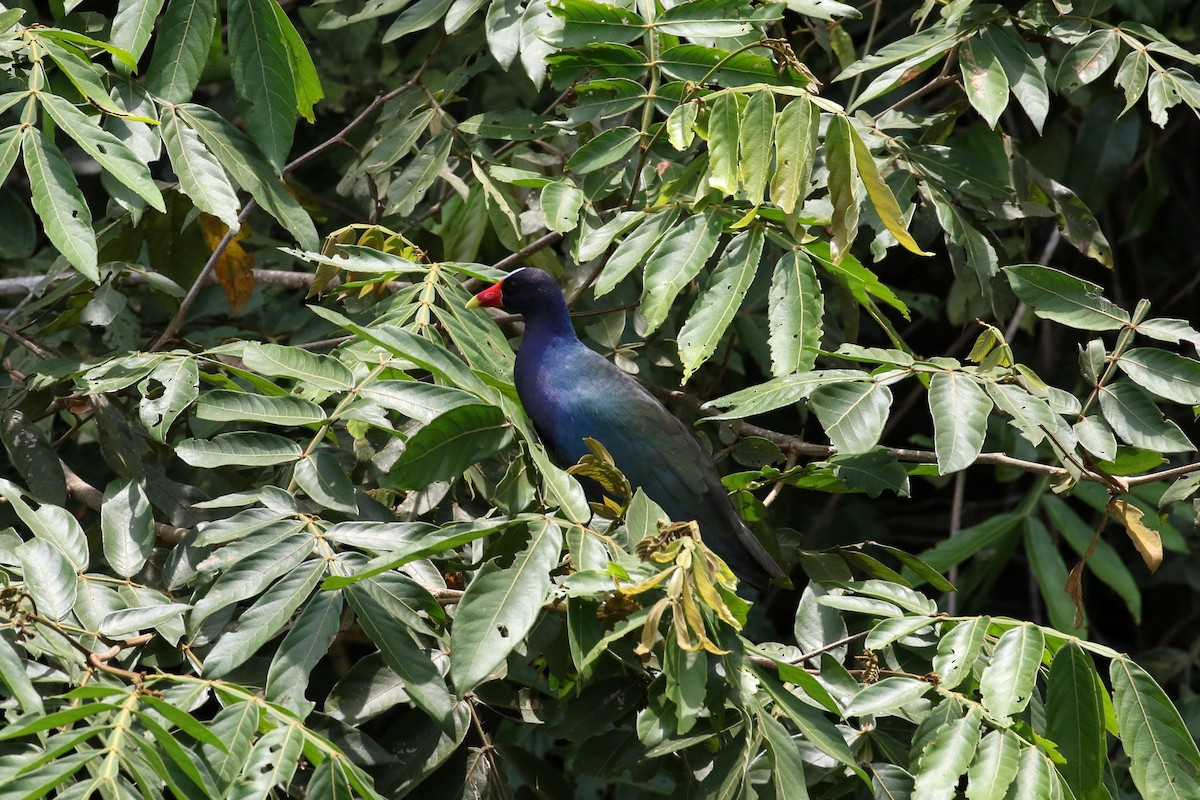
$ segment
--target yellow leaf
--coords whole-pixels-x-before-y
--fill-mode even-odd
[[[1125,501],[1114,498],[1108,504],[1108,512],[1123,525],[1136,548],[1151,572],[1156,571],[1163,559],[1163,549],[1159,533],[1149,528],[1142,522],[1143,512],[1138,508]]]

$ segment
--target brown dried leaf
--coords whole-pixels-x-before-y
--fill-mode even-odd
[[[1108,504],[1108,512],[1124,526],[1135,547],[1151,572],[1155,572],[1163,560],[1163,548],[1159,533],[1147,527],[1142,521],[1143,514],[1142,510],[1125,501],[1114,498]]]
[[[244,222],[215,263],[215,273],[218,281],[224,290],[232,311],[236,313],[247,303],[256,285],[253,270],[255,261],[254,254],[243,247],[241,243],[250,233],[249,225]],[[201,212],[199,226],[206,244],[210,252],[214,253],[228,231],[228,227],[217,218]]]

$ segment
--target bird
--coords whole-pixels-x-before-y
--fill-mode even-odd
[[[723,486],[712,456],[689,429],[633,378],[584,344],[576,335],[564,296],[553,276],[534,267],[520,267],[470,299],[468,308],[493,307],[522,315],[526,328],[516,359],[514,373],[516,392],[538,435],[552,457],[561,466],[571,466],[589,451],[585,437],[603,444],[633,489],[640,488],[676,522],[696,520],[703,540],[725,562],[739,579],[764,590],[770,581],[785,581],[783,570],[737,514]],[[599,484],[587,480],[584,489],[596,501]]]

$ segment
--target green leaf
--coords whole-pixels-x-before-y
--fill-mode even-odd
[[[543,188],[539,200],[548,227],[551,231],[567,233],[579,226],[579,215],[585,200],[585,194],[570,180],[552,181]]]
[[[1032,696],[1045,644],[1041,629],[1031,624],[1022,624],[1007,630],[995,645],[989,662],[980,679],[980,691],[982,695],[982,704],[990,719],[1001,725],[1011,725],[1011,715],[1022,711],[1028,704]]]
[[[183,603],[163,603],[163,604],[121,609],[106,614],[100,621],[98,631],[103,635],[114,638],[127,637],[163,624],[171,620],[179,618],[190,606]]]
[[[678,335],[678,348],[684,371],[683,380],[684,384],[698,367],[712,355],[729,325],[738,311],[757,273],[765,240],[762,228],[755,227],[731,240],[714,269],[708,283]]]
[[[1057,781],[1049,759],[1034,746],[1022,747],[1018,765],[1017,775],[1007,796],[1017,800],[1039,800],[1056,796],[1052,791],[1052,786],[1056,786]]]
[[[20,562],[25,588],[34,602],[37,612],[53,620],[61,621],[69,615],[76,599],[78,576],[61,550],[45,539],[36,538],[18,546],[13,550]]]
[[[1026,554],[1047,609],[1051,625],[1057,629],[1076,636],[1087,637],[1087,622],[1082,620],[1079,626],[1075,625],[1076,610],[1075,603],[1067,590],[1068,582],[1068,571],[1065,563],[1043,523],[1038,518],[1026,518],[1024,541]]]
[[[1052,411],[1046,401],[1030,393],[1021,386],[1014,384],[989,383],[985,384],[987,392],[998,409],[1009,417],[1009,424],[1021,432],[1022,436],[1036,447],[1046,438],[1046,430],[1054,431],[1058,424]]]
[[[187,125],[194,129],[208,148],[239,185],[253,196],[260,206],[279,222],[295,239],[304,250],[317,250],[319,246],[317,233],[311,219],[288,189],[271,164],[265,161],[255,145],[243,133],[213,111],[203,106],[187,103],[175,107],[176,111]],[[253,0],[260,3],[268,0]]]
[[[179,416],[198,397],[199,371],[196,358],[188,355],[167,359],[154,368],[152,372],[138,383],[138,390],[143,395],[138,407],[139,419],[156,441],[166,443],[170,428]]]
[[[73,515],[60,506],[44,504],[35,511],[23,500],[21,489],[8,481],[0,479],[0,497],[4,498],[22,521],[37,538],[52,544],[67,557],[72,567],[77,571],[83,571],[89,562],[88,543],[82,527]]]
[[[296,122],[297,94],[284,35],[276,16],[274,0],[229,0],[227,15],[230,62],[235,88],[246,109],[246,126],[249,133],[276,171],[281,170],[291,146]]]
[[[1003,540],[1021,521],[1021,517],[1012,513],[1003,513],[986,521],[961,530],[953,536],[938,543],[919,556],[936,570],[942,572]]]
[[[787,214],[794,214],[810,191],[810,180],[818,140],[819,112],[815,104],[805,97],[797,97],[787,104],[778,116],[775,135],[775,166],[770,181],[770,194],[772,202]]]
[[[111,44],[128,52],[135,68],[150,39],[155,20],[164,5],[164,0],[122,0],[113,19],[110,37]]]
[[[923,697],[934,686],[926,681],[909,678],[891,676],[865,686],[846,704],[844,714],[848,717],[859,717],[869,715],[878,715],[889,716],[886,712],[895,711]]]
[[[478,398],[470,393],[450,387],[445,387],[418,381],[385,380],[368,383],[360,388],[359,396],[386,409],[397,411],[404,416],[427,424],[439,416],[456,407],[478,403]]]
[[[1045,77],[1045,57],[1039,48],[1021,38],[1011,26],[1000,27],[989,26],[982,31],[981,37],[992,49],[1004,70],[1009,87],[1040,135],[1049,109],[1049,92]]]
[[[396,40],[406,35],[429,28],[444,16],[450,7],[452,0],[419,0],[400,15],[385,32],[381,40],[385,44]]]
[[[1008,103],[1009,85],[1007,74],[998,56],[985,38],[972,38],[963,42],[959,50],[961,72],[967,96],[971,104],[987,123],[990,128],[995,128]]]
[[[258,598],[253,605],[239,616],[235,628],[222,634],[204,659],[205,675],[213,677],[224,675],[250,658],[285,626],[295,611],[306,602],[325,572],[325,562],[313,559],[285,575]]]
[[[339,592],[319,592],[312,596],[273,655],[268,673],[265,692],[267,699],[295,710],[304,703],[310,672],[326,654],[340,629],[343,603],[342,596]]]
[[[220,576],[195,603],[188,619],[189,630],[193,632],[199,630],[206,619],[214,613],[240,601],[258,595],[277,579],[295,569],[312,553],[314,540],[311,533],[302,532],[284,535],[265,546],[240,558],[222,572]]]
[[[18,409],[8,409],[0,420],[0,438],[9,457],[11,466],[15,468],[32,495],[41,502],[64,506],[67,496],[63,464],[57,452],[46,439],[41,426],[32,422],[24,412]]]
[[[866,188],[868,196],[878,215],[886,228],[904,248],[918,255],[933,255],[920,248],[906,229],[898,203],[891,189],[883,180],[873,157],[858,133],[852,126],[848,126],[856,169]]]
[[[915,780],[913,795],[914,800],[951,800],[954,796],[959,779],[967,770],[973,759],[980,740],[980,712],[973,708],[967,715],[941,727],[920,755],[914,775]]]
[[[1149,60],[1146,49],[1134,48],[1125,58],[1116,75],[1115,84],[1123,90],[1126,102],[1121,114],[1127,113],[1137,102],[1145,92],[1149,71]]]
[[[671,112],[666,123],[666,128],[669,142],[676,150],[683,151],[691,145],[694,137],[694,128],[698,113],[698,102],[693,100],[676,106]]]
[[[209,469],[226,466],[242,466],[259,467],[291,462],[300,458],[302,453],[300,445],[293,441],[277,434],[257,432],[232,432],[218,435],[209,440],[190,438],[179,443],[176,448],[176,455],[189,465]]]
[[[1075,642],[1069,641],[1054,654],[1049,672],[1046,697],[1046,735],[1056,746],[1067,763],[1058,765],[1058,770],[1077,798],[1093,797],[1102,791],[1108,758],[1104,714],[1103,688],[1091,657]]]
[[[487,563],[469,585],[460,602],[451,635],[450,666],[454,682],[460,694],[465,694],[487,679],[525,639],[539,616],[550,589],[550,571],[557,565],[562,545],[562,531],[552,520],[544,520],[531,524],[529,543],[508,568],[501,568],[493,561]]]
[[[982,738],[973,761],[968,769],[966,796],[967,800],[1004,800],[1007,790],[1017,774],[1021,746],[1019,737],[1008,730],[993,730]]]
[[[114,480],[106,488],[101,509],[101,525],[104,553],[107,564],[120,576],[128,578],[140,571],[151,554],[155,543],[155,534],[152,508],[141,483],[133,480]]]
[[[12,125],[0,131],[0,180],[6,180],[20,153],[23,140],[22,129],[21,125]]]
[[[871,381],[848,383],[830,383],[815,389],[809,398],[809,404],[818,419],[840,454],[863,453],[875,446],[881,437],[889,413],[892,397],[890,389],[884,384]]]
[[[1166,453],[1183,452],[1194,450],[1194,446],[1175,423],[1164,418],[1152,399],[1141,389],[1128,381],[1119,381],[1099,388],[1099,398],[1102,411],[1106,420],[1120,438],[1135,447]]]
[[[252,342],[247,344],[241,357],[248,369],[260,374],[272,377],[285,377],[307,385],[330,391],[348,391],[355,386],[354,376],[349,368],[333,357],[310,352],[300,348],[273,344]]]
[[[255,393],[227,390],[212,390],[200,396],[195,407],[195,415],[201,419],[221,422],[240,421],[257,422],[290,427],[316,424],[324,421],[327,417],[321,407],[306,399],[292,395],[267,396]]]
[[[649,252],[675,224],[679,216],[679,210],[673,206],[657,212],[639,224],[616,248],[607,261],[603,270],[595,285],[594,294],[598,298],[610,292],[636,267],[640,266]]]
[[[313,500],[326,508],[351,514],[358,512],[353,482],[332,452],[328,450],[318,450],[295,462],[293,478],[298,486]]]
[[[292,779],[304,750],[305,741],[304,728],[299,725],[282,725],[269,731],[257,741],[247,755],[241,772],[229,790],[228,797],[264,798],[269,796],[272,789],[279,788],[285,789]]]
[[[804,771],[804,766],[799,749],[783,725],[764,711],[759,710],[758,715],[759,723],[766,737],[772,768],[772,778],[775,790],[775,797],[779,800],[807,800],[808,796]]]
[[[757,666],[751,666],[751,670],[758,679],[762,688],[781,711],[795,724],[806,739],[823,753],[848,767],[869,785],[869,780],[858,764],[853,754],[838,729],[817,709],[802,701],[783,686],[776,677],[767,673]]]
[[[712,188],[726,195],[736,194],[738,187],[738,158],[739,124],[737,97],[730,93],[721,93],[711,104],[707,128],[709,159],[707,183]]]
[[[604,168],[623,160],[640,140],[641,135],[638,130],[630,127],[617,127],[603,132],[591,139],[574,153],[567,162],[567,169],[581,175]]]
[[[769,296],[768,326],[773,377],[780,378],[795,372],[811,370],[814,364],[823,328],[824,299],[813,265],[804,250],[794,249],[782,256],[775,266]]]
[[[95,715],[105,714],[118,708],[116,704],[95,702],[65,708],[48,714],[28,715],[6,725],[0,731],[0,740],[9,740],[56,728],[68,726],[77,721]]]
[[[325,96],[317,70],[306,45],[282,6],[272,1],[270,5],[282,35],[291,69],[297,100],[296,111],[310,123],[315,121],[313,110],[316,104]]]
[[[723,225],[721,218],[715,214],[695,214],[666,234],[649,256],[646,262],[641,308],[647,322],[647,333],[654,331],[662,324],[683,287],[696,276],[716,249]]]
[[[1138,792],[1148,800],[1180,800],[1196,796],[1197,776],[1200,771],[1200,751],[1175,707],[1157,682],[1142,668],[1124,656],[1112,659],[1109,676],[1113,687],[1113,699],[1124,749],[1131,761],[1131,773]]]
[[[957,622],[939,641],[937,652],[933,659],[933,668],[940,678],[939,685],[950,691],[970,676],[980,653],[990,624],[990,617],[976,617]]]
[[[172,107],[164,109],[160,131],[173,170],[178,178],[180,190],[190,198],[197,208],[217,218],[234,233],[241,227],[238,218],[241,206],[237,194],[219,161],[205,146],[195,131],[180,120]]]
[[[127,113],[111,99],[108,91],[103,82],[106,72],[85,57],[82,51],[71,45],[65,45],[53,40],[52,33],[69,33],[47,29],[38,39],[38,43],[67,79],[83,97],[105,111],[120,116]],[[87,37],[89,43],[95,41]]]
[[[1113,64],[1118,54],[1121,38],[1120,31],[1115,28],[1105,28],[1094,31],[1077,43],[1067,52],[1059,66],[1055,82],[1060,92],[1071,92],[1093,81]]]
[[[9,696],[16,699],[25,714],[37,716],[44,714],[44,707],[41,696],[33,684],[26,670],[28,660],[4,634],[0,634],[0,683],[7,687]]]
[[[655,29],[669,35],[690,38],[733,38],[743,36],[751,32],[753,25],[762,25],[779,19],[781,15],[779,10],[767,8],[755,8],[736,0],[688,0],[665,10],[655,17]]]
[[[422,488],[433,482],[455,478],[473,464],[497,452],[508,444],[511,436],[511,427],[503,412],[495,406],[467,405],[450,410],[419,430],[407,440],[406,448],[389,473],[389,482],[398,488],[411,489]]]
[[[450,154],[453,138],[447,133],[443,133],[430,140],[410,161],[400,175],[389,185],[387,215],[409,216],[425,195],[445,166]]]
[[[1138,385],[1159,396],[1169,400],[1190,405],[1200,404],[1200,362],[1158,348],[1134,348],[1123,353],[1117,361],[1118,366]]]
[[[1103,298],[1100,286],[1051,268],[1035,265],[1018,265],[1003,268],[1017,297],[1032,307],[1037,316],[1074,328],[1094,331],[1115,330],[1129,324],[1128,313]]]
[[[853,150],[852,139],[853,134],[850,122],[841,114],[830,118],[825,140],[825,150],[826,162],[829,173],[828,180],[829,195],[833,206],[831,225],[830,258],[835,263],[839,263],[849,251],[857,234],[861,197],[859,193],[859,171]]]
[[[931,378],[929,392],[929,405],[934,425],[934,437],[939,473],[944,475],[964,469],[972,465],[981,453],[987,428],[987,419],[993,407],[991,399],[973,378],[958,372],[938,372]]]
[[[99,282],[96,239],[92,226],[92,215],[79,189],[71,168],[56,146],[36,127],[25,128],[22,138],[22,149],[25,168],[30,182],[32,203],[50,241],[76,270],[95,283]]]
[[[1162,318],[1145,320],[1136,326],[1137,333],[1157,340],[1173,343],[1185,341],[1200,351],[1200,332],[1196,331],[1188,321],[1180,319]]]
[[[199,82],[201,73],[208,57],[218,17],[216,0],[171,0],[159,28],[151,61],[146,76],[148,90],[168,103],[181,103],[189,100]]]
[[[98,123],[66,100],[49,92],[40,92],[38,96],[39,102],[61,129],[110,174],[141,197],[156,210],[165,213],[164,201],[144,162],[116,136],[100,127]]]
[[[641,35],[645,25],[641,17],[626,8],[590,0],[562,0],[550,6],[550,10],[564,22],[562,28],[555,31],[552,43],[561,49],[585,46],[594,43],[624,43]]]
[[[801,372],[774,379],[765,383],[732,393],[708,402],[704,407],[729,407],[733,409],[710,418],[714,420],[736,419],[769,412],[798,402],[809,397],[814,391],[823,386],[844,383],[864,383],[869,377],[863,372],[855,370],[816,370],[809,372]]]
[[[721,49],[694,44],[683,44],[668,48],[659,55],[658,64],[667,74],[676,79],[698,83],[713,83],[728,87],[751,85],[761,83],[773,86],[805,87],[811,82],[797,70],[786,68],[781,75],[770,58],[744,50],[732,53]],[[617,38],[599,41],[618,41]]]

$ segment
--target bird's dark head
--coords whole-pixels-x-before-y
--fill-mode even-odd
[[[497,283],[475,295],[468,303],[468,307],[495,307],[527,316],[543,311],[552,311],[562,307],[565,311],[565,303],[562,293],[554,279],[547,273],[537,268],[523,267],[511,272]]]

